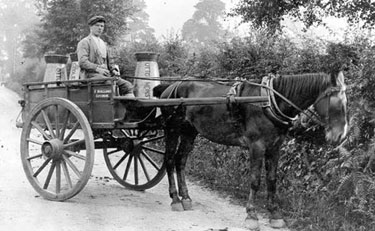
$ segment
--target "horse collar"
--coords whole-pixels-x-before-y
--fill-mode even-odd
[[[262,78],[262,85],[267,87],[262,87],[261,90],[261,96],[265,96],[269,99],[268,100],[267,102],[262,104],[262,107],[271,120],[286,126],[291,126],[293,121],[295,121],[298,117],[299,116],[291,117],[290,117],[284,114],[278,106],[275,97],[274,93],[275,91],[273,87],[273,81],[276,77],[273,75],[269,75]]]

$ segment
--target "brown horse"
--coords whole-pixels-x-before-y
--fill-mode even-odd
[[[270,212],[270,222],[272,226],[277,227],[285,226],[285,222],[281,217],[275,202],[276,184],[276,175],[279,157],[279,150],[290,125],[290,120],[312,105],[314,105],[318,117],[325,127],[326,140],[335,143],[342,141],[347,132],[346,101],[344,78],[343,73],[333,74],[311,74],[280,76],[269,80],[270,86],[264,91],[258,84],[244,81],[236,87],[236,96],[259,96],[265,92],[269,95],[270,102],[265,104],[236,103],[226,104],[168,107],[162,108],[162,114],[166,123],[166,154],[165,158],[169,184],[169,193],[172,200],[172,210],[178,210],[183,209],[188,210],[192,208],[192,203],[185,180],[185,166],[189,152],[193,149],[194,141],[198,133],[210,140],[217,143],[233,146],[240,146],[248,150],[251,161],[251,170],[250,179],[251,187],[246,208],[247,213],[246,226],[251,229],[258,229],[258,221],[254,205],[254,199],[260,185],[260,177],[263,160],[265,157],[265,163],[268,199],[267,207]],[[153,90],[155,95],[161,94],[159,98],[194,98],[217,97],[225,96],[233,87],[213,82],[201,82],[193,81],[177,82],[168,86],[160,85]],[[175,169],[176,170],[178,189],[173,175]]]

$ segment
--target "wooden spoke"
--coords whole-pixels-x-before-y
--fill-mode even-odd
[[[150,131],[151,130],[147,130],[145,131],[141,134],[138,135],[138,137],[145,137]]]
[[[42,145],[43,143],[44,142],[40,141],[30,138],[28,138],[27,141],[35,144]]]
[[[81,177],[81,173],[78,169],[70,159],[64,155],[63,154],[63,158],[65,161],[75,173],[78,177]]]
[[[123,178],[124,182],[126,180],[130,169],[130,167],[132,160],[133,156],[131,154],[130,156],[127,164]]]
[[[66,149],[70,147],[84,143],[85,143],[85,140],[83,139],[81,140],[79,140],[68,143],[63,145],[64,149]]]
[[[69,133],[65,138],[63,142],[63,143],[67,143],[73,135],[80,125],[78,121],[74,124],[74,125],[72,129],[71,129]]]
[[[63,140],[65,133],[68,123],[70,115],[70,111],[66,110],[65,111],[64,122],[63,122],[60,134],[59,135],[59,139],[62,140]]]
[[[113,169],[117,169],[117,168],[126,158],[127,157],[129,156],[129,153],[126,153],[116,164],[113,168]]]
[[[140,161],[141,166],[146,177],[147,181],[150,181],[150,177],[147,170],[143,160],[141,159],[143,158],[139,158],[139,163]]]
[[[31,123],[43,136],[46,140],[48,140],[52,139],[52,137],[46,133],[45,132],[44,130],[37,122],[33,121]]]
[[[144,141],[142,141],[142,145],[143,144],[151,142],[162,139],[166,136],[162,135],[164,136],[160,136],[148,139]]]
[[[59,194],[61,189],[61,164],[60,166],[61,162],[59,161],[57,161],[56,164],[56,193]]]
[[[157,163],[153,162],[155,161],[150,158],[152,157],[148,157],[150,156],[144,151],[142,151],[143,156],[150,162],[153,167],[159,171],[160,171],[160,168]]]
[[[27,160],[32,160],[33,159],[40,158],[44,155],[42,154],[37,154],[39,155],[35,155],[27,158]]]
[[[165,152],[166,151],[163,151],[149,147],[145,146],[142,146],[142,148],[156,153],[163,154],[164,156]]]
[[[73,187],[69,172],[69,170],[68,169],[65,161],[62,161],[61,163],[65,178],[69,186],[69,188],[72,188]]]
[[[55,124],[56,138],[59,138],[60,136],[59,121],[60,121],[59,118],[60,116],[58,110],[58,106],[56,103],[55,108]]]
[[[48,173],[45,183],[43,187],[43,189],[47,189],[48,187],[53,173],[56,165],[56,163],[57,162],[53,161]]]
[[[69,150],[65,150],[63,151],[66,155],[71,156],[73,156],[77,158],[85,161],[86,159],[86,157],[84,156]]]
[[[51,160],[51,158],[49,158],[46,160],[45,161],[33,175],[33,177],[37,177],[40,173],[47,165]]]
[[[106,155],[110,155],[116,153],[122,149],[117,148],[119,149],[117,149],[106,153],[108,154]]]
[[[139,179],[138,170],[138,156],[134,156],[134,175],[135,185],[138,185],[139,180],[137,179]]]
[[[42,114],[43,117],[48,129],[50,133],[53,138],[56,138],[56,136],[53,130],[51,122],[47,114],[44,110],[41,110]]]

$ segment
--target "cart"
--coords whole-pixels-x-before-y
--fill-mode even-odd
[[[57,201],[63,201],[75,196],[84,188],[91,176],[94,163],[95,149],[102,149],[107,167],[115,180],[125,187],[134,190],[146,190],[158,184],[166,174],[164,161],[165,147],[164,132],[165,120],[160,112],[160,108],[167,106],[217,104],[227,103],[227,97],[176,99],[128,98],[119,95],[114,80],[106,81],[100,80],[76,80],[30,83],[24,84],[24,99],[20,101],[22,108],[22,123],[18,123],[22,130],[20,145],[21,149],[21,158],[26,177],[34,189],[45,199]],[[236,97],[239,102],[257,103],[267,101],[266,97]]]

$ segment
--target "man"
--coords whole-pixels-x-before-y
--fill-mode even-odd
[[[81,71],[80,72],[80,79],[92,79],[107,78],[111,78],[111,76],[119,76],[119,69],[117,65],[112,64],[109,56],[107,47],[104,41],[100,37],[104,31],[105,23],[106,22],[103,16],[93,16],[88,20],[88,24],[90,28],[90,34],[86,37],[81,40],[78,44],[77,49],[78,60]],[[133,91],[133,87],[131,83],[121,78],[118,78],[117,83],[119,87],[119,94],[125,96],[130,97],[134,97]]]

